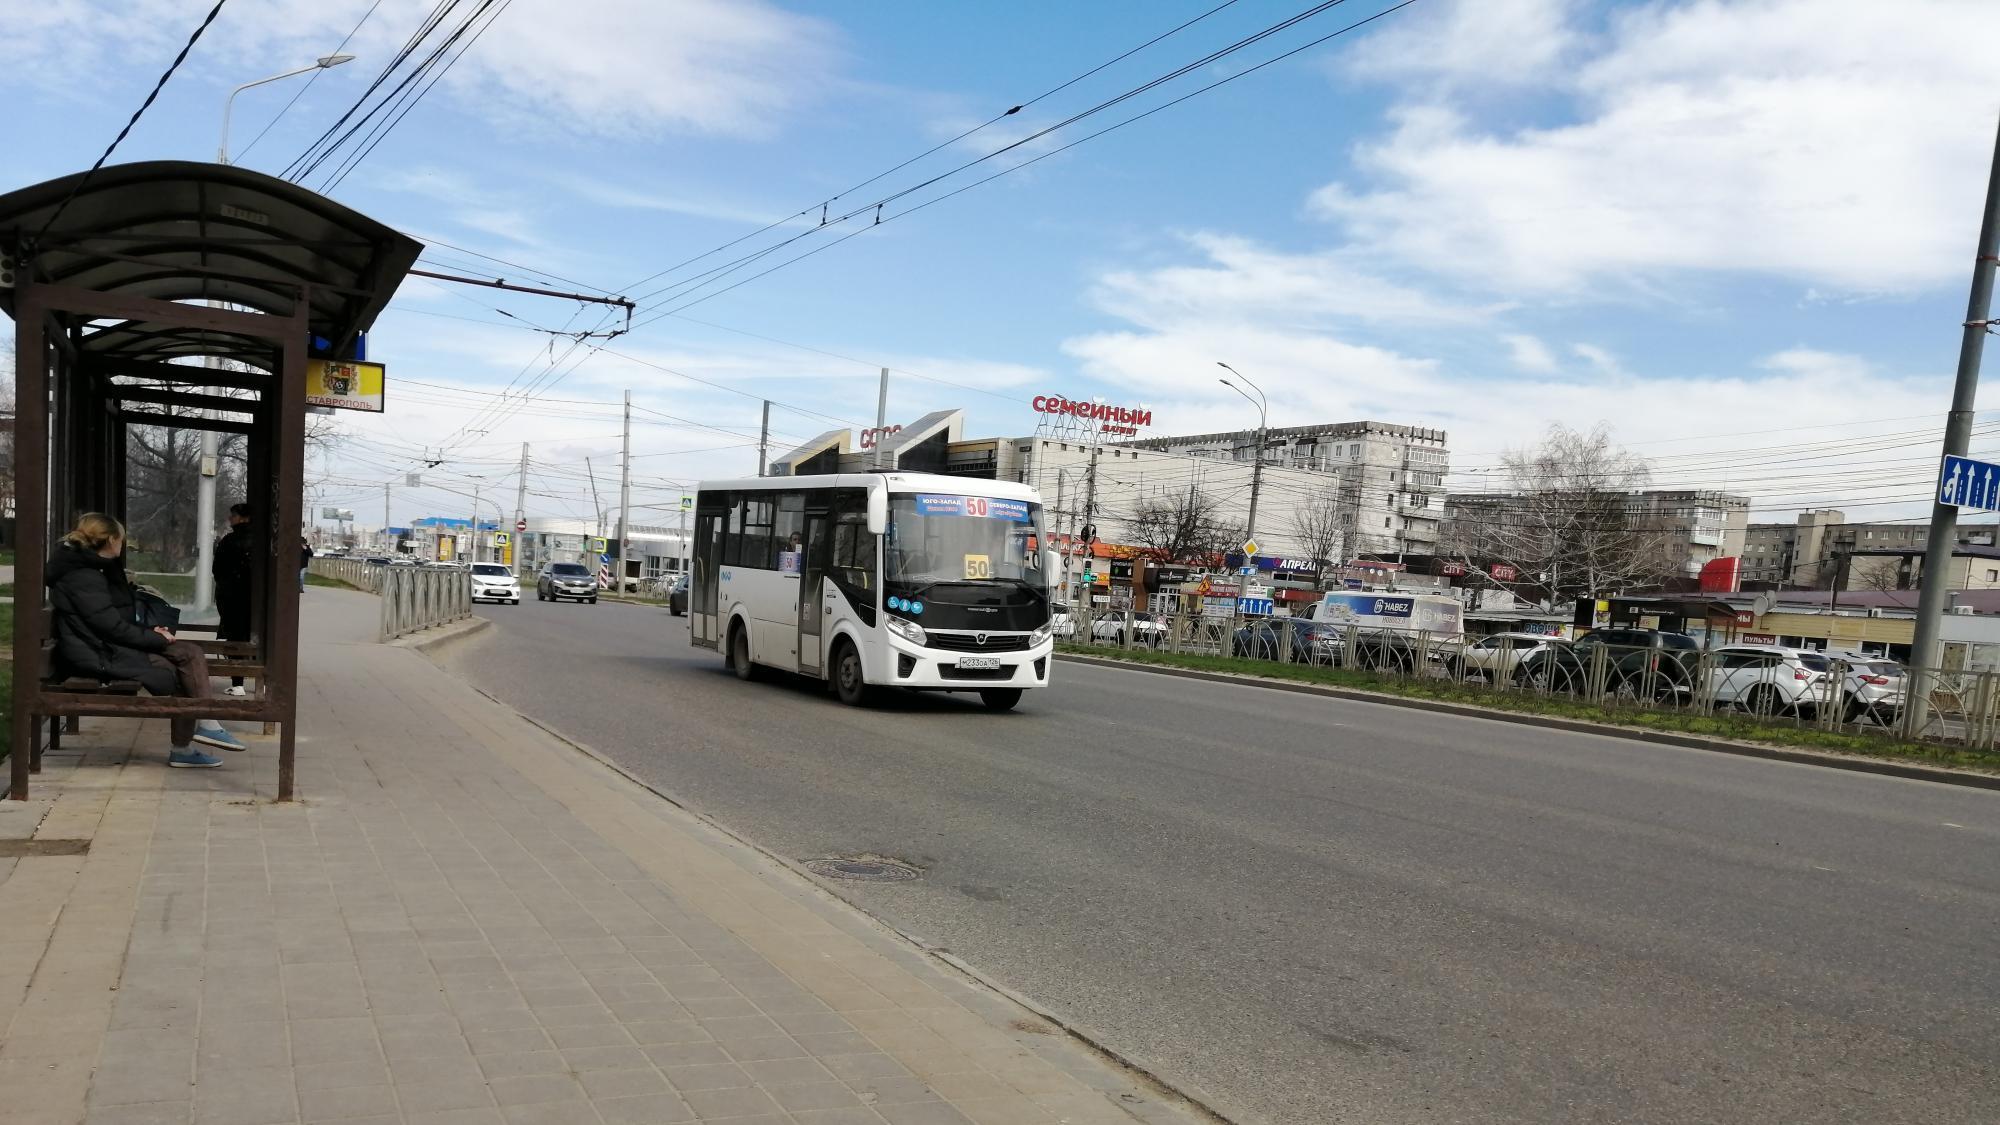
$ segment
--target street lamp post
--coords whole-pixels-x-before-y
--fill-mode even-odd
[[[225,100],[218,151],[218,162],[229,165],[228,143],[234,98],[243,91],[259,86],[319,70],[329,69],[353,60],[353,55],[336,54],[321,57],[313,64],[240,85],[234,88]]]
[[[1218,361],[1217,365],[1228,371],[1257,393],[1253,400],[1248,393],[1227,378],[1220,378],[1220,382],[1259,407],[1260,419],[1253,456],[1253,476],[1246,533],[1247,540],[1255,541],[1255,528],[1261,484],[1262,454],[1267,439],[1268,425],[1268,408],[1265,394],[1257,385],[1228,364]]]
[[[212,570],[217,475],[219,471],[219,441],[215,431],[205,429],[201,434],[197,503],[197,568],[195,576],[194,609],[204,611],[212,605],[214,596]],[[225,99],[217,161],[225,165],[229,163],[228,142],[233,101],[237,94],[251,88],[309,72],[330,68],[352,60],[355,56],[335,54],[321,57],[314,64],[237,86]],[[207,358],[205,366],[214,369],[223,368],[222,361],[212,356]],[[210,300],[210,306],[221,308],[225,302]]]

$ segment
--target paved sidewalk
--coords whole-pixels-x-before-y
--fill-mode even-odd
[[[942,966],[778,866],[524,722],[408,649],[366,643],[375,618],[372,596],[314,588],[307,596],[298,805],[274,805],[275,740],[258,737],[216,771],[164,769],[164,727],[94,720],[49,758],[34,801],[0,810],[0,1116],[0,1123],[263,1125],[328,1121],[454,1125],[724,1121],[745,1125],[1194,1122],[1199,1117],[1011,1003]]]

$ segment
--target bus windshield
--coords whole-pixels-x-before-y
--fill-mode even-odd
[[[891,495],[884,555],[885,591],[925,606],[920,621],[927,628],[962,629],[1033,629],[1046,621],[1049,577],[1042,571],[1042,506],[1019,500],[949,494],[907,493]]]

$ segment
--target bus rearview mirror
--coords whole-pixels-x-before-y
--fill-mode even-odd
[[[886,490],[872,489],[867,492],[867,532],[872,535],[880,535],[885,532],[887,519],[887,497]]]

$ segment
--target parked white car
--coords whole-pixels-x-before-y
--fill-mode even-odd
[[[517,577],[504,565],[496,563],[474,563],[471,568],[472,600],[502,602],[518,605],[520,601],[520,589]]]
[[[1132,618],[1131,644],[1159,647],[1164,642],[1168,629],[1165,621],[1148,612],[1134,612]],[[1106,611],[1092,621],[1091,632],[1093,640],[1123,645],[1126,641],[1126,624],[1124,612]]]
[[[1851,652],[1827,652],[1827,656],[1845,669],[1843,721],[1851,723],[1871,722],[1888,727],[1896,722],[1904,707],[1907,681],[1902,665],[1885,657]]]
[[[1824,701],[1838,704],[1842,697],[1841,684],[1829,682],[1833,675],[1833,664],[1821,652],[1771,645],[1734,645],[1715,650],[1709,685],[1717,705],[1735,705],[1760,715],[1785,714],[1812,717]]]
[[[1051,602],[1051,628],[1053,637],[1066,640],[1075,637],[1076,627],[1069,604],[1060,602]]]
[[[1551,638],[1540,634],[1509,632],[1487,636],[1467,644],[1461,652],[1446,656],[1447,666],[1454,679],[1473,677],[1499,683],[1510,682],[1528,658],[1548,647]]]

